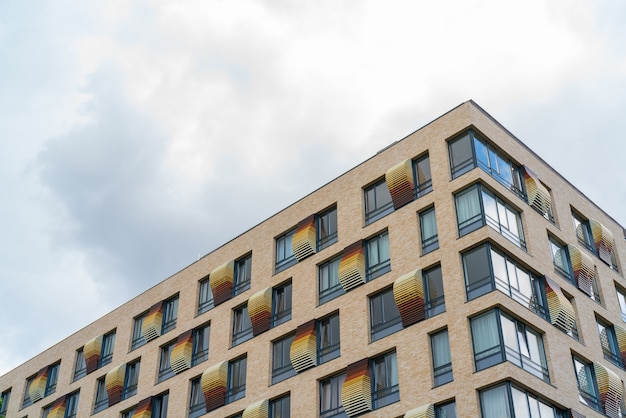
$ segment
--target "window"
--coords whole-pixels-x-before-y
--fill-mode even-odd
[[[76,351],[74,370],[73,381],[75,381],[85,376],[86,376],[86,361],[85,361],[83,348],[82,347]]]
[[[276,258],[275,269],[276,273],[280,272],[293,265],[297,263],[298,261],[293,252],[292,244],[292,240],[295,233],[296,229],[292,229],[292,230],[276,238]]]
[[[167,412],[169,397],[169,393],[166,393],[155,396],[152,397],[152,405],[151,418],[167,418]]]
[[[105,380],[105,376],[103,376],[97,380],[96,387],[96,395],[93,412],[94,414],[103,410],[108,407],[108,394],[106,389]]]
[[[422,254],[426,254],[439,248],[438,234],[434,207],[433,207],[424,211],[419,214],[420,230],[421,240]]]
[[[540,398],[530,393],[507,382],[481,391],[480,396],[481,409],[483,418],[522,417],[563,418],[569,418],[569,413],[554,406]]]
[[[38,373],[26,379],[22,408],[24,408],[34,403],[30,396],[29,390],[32,384],[35,380],[41,373],[45,371],[46,377],[45,376],[46,382],[45,391],[43,395],[45,397],[55,392],[57,384],[60,362],[49,366],[45,370],[43,369]]]
[[[487,224],[506,238],[521,248],[525,249],[526,245],[523,236],[523,230],[521,220],[521,216],[519,212],[480,184],[477,184],[460,192],[455,195],[456,211],[459,231],[459,235],[463,236]]]
[[[371,336],[371,340],[375,341],[398,331],[403,328],[399,311],[395,302],[392,287],[370,296],[370,314]]]
[[[101,351],[100,359],[99,361],[98,368],[102,367],[107,364],[111,363],[113,354],[116,334],[115,329],[103,336]]]
[[[447,329],[430,335],[431,344],[433,365],[434,385],[437,386],[447,383],[453,380],[452,366],[450,353],[450,349]]]
[[[445,303],[443,285],[441,268],[440,266],[436,266],[422,271],[422,274],[424,283],[425,297],[425,309],[426,317],[429,318],[445,311]]]
[[[196,418],[206,413],[206,404],[203,391],[201,385],[201,376],[200,376],[191,380],[190,396],[189,407],[189,411],[188,418]]]
[[[210,287],[209,276],[201,280],[199,284],[199,293],[197,314],[199,315],[206,312],[214,307],[213,295]]]
[[[373,409],[378,409],[400,400],[399,394],[398,373],[396,356],[396,352],[393,351],[370,360],[371,379],[372,389],[372,403]]]
[[[456,412],[456,408],[455,401],[451,401],[443,404],[435,405],[435,418],[457,418]]]
[[[64,418],[73,418],[77,417],[78,404],[80,392],[77,391],[67,395],[65,403],[65,413]]]
[[[192,367],[208,359],[210,336],[210,324],[207,324],[198,327],[193,330],[192,345]]]
[[[573,357],[574,371],[576,376],[579,394],[579,400],[586,405],[603,413],[602,406],[596,382],[596,378],[593,365],[575,356]]]
[[[365,244],[366,264],[366,271],[367,281],[372,280],[390,271],[391,270],[388,231],[385,231],[382,233],[367,240]]]
[[[233,310],[233,319],[232,342],[232,346],[235,346],[244,342],[252,338],[252,326],[248,312],[248,308],[247,304],[246,304]]]
[[[346,377],[346,372],[329,377],[320,381],[320,418],[347,418],[342,405],[341,394],[342,388]]]
[[[369,224],[381,218],[394,211],[394,208],[390,193],[384,178],[371,185],[364,189],[365,209],[365,216],[366,224]]]
[[[228,373],[228,383],[226,399],[226,403],[231,403],[244,397],[245,397],[246,383],[246,368],[247,358],[243,357],[229,362]]]
[[[316,216],[317,228],[317,251],[321,250],[336,242],[338,237],[337,220],[337,208],[334,207]]]
[[[339,314],[335,313],[324,318],[317,320],[317,324],[318,364],[321,364],[336,358],[340,356],[340,339],[339,318]]]
[[[122,413],[121,418],[133,418],[133,416],[135,413],[137,409],[137,407],[135,406],[123,412]]]
[[[133,323],[133,331],[131,343],[131,351],[146,344],[146,341],[144,337],[142,327],[144,318],[147,316],[148,312],[147,311],[134,318]]]
[[[291,319],[292,299],[292,283],[288,282],[273,289],[272,302],[272,311],[271,326],[274,327],[286,322]]]
[[[47,376],[46,387],[44,397],[54,393],[56,389],[60,364],[59,362],[48,367],[48,372]]]
[[[136,394],[137,390],[138,381],[140,366],[140,360],[135,361],[127,364],[125,374],[124,382],[123,386],[121,399],[123,400],[128,398]]]
[[[621,316],[623,321],[626,322],[626,292],[620,288],[616,286],[616,290],[618,302],[620,307]]]
[[[566,278],[572,283],[575,284],[574,281],[571,268],[571,263],[569,258],[569,254],[567,250],[567,246],[560,243],[551,237],[550,236],[549,241],[552,255],[553,259],[553,264],[557,272]]]
[[[414,160],[413,165],[415,182],[416,186],[415,191],[415,197],[418,198],[432,191],[432,179],[430,165],[429,155],[426,155],[416,160]]]
[[[162,323],[162,334],[164,334],[175,328],[176,328],[177,317],[178,311],[178,305],[179,299],[178,295],[173,298],[167,300],[163,302]]]
[[[251,254],[235,262],[234,280],[233,285],[232,295],[235,296],[241,293],[250,288],[251,276],[251,266],[252,258]]]
[[[542,279],[534,275],[516,262],[507,255],[496,250],[488,243],[487,243],[466,252],[462,255],[466,286],[467,299],[472,300],[496,289],[504,293],[521,304],[529,308],[545,319],[549,319],[543,281]]]
[[[473,131],[469,131],[462,136],[450,142],[449,147],[452,177],[456,178],[469,171],[477,166],[521,198],[525,199],[521,174],[520,167],[509,159],[506,155],[492,146],[492,145],[476,136]]]
[[[272,347],[272,385],[293,376],[297,373],[293,368],[290,358],[290,348],[295,336],[296,335],[292,333],[273,342]]]
[[[543,380],[549,382],[549,378],[542,337],[539,333],[517,320],[495,309],[471,319],[471,328],[474,351],[474,355],[476,370],[479,371],[502,362],[506,360],[520,367]]]
[[[345,291],[339,281],[338,272],[338,268],[341,261],[341,255],[325,262],[319,266],[318,270],[319,292],[319,303],[322,304],[331,300],[345,293]]]
[[[582,245],[595,254],[595,245],[590,225],[588,220],[583,217],[575,212],[572,212],[572,217],[578,241]]]
[[[170,359],[172,351],[176,344],[176,340],[175,340],[161,347],[160,352],[160,357],[158,375],[157,381],[161,382],[170,378],[174,376],[175,374],[174,370],[171,368]]]
[[[276,399],[271,400],[269,406],[269,418],[290,418],[290,397],[288,393]]]
[[[10,389],[3,391],[0,397],[1,404],[0,405],[0,415],[6,414],[6,410],[7,411],[11,393],[11,389]]]
[[[610,361],[623,369],[624,366],[621,353],[619,347],[614,326],[596,317],[596,319],[600,342],[603,350],[604,358]]]

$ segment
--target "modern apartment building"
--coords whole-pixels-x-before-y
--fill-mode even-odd
[[[626,358],[626,297],[624,229],[471,100],[455,108],[150,289],[1,377],[0,388],[7,418],[118,417],[122,418],[271,417],[534,417],[622,417]]]

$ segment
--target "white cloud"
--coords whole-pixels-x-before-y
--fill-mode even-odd
[[[576,142],[584,160],[589,138],[593,138],[598,159],[610,161],[571,181],[594,190],[600,205],[623,206],[626,187],[612,183],[612,189],[593,188],[595,176],[610,177],[623,152],[600,155],[605,148],[620,147],[626,101],[619,96],[626,83],[626,36],[622,24],[625,7],[605,2],[531,0],[520,4],[489,0],[427,2],[331,1],[158,2],[117,0],[89,6],[66,0],[57,7],[34,8],[5,3],[0,6],[0,51],[12,64],[0,68],[0,182],[8,195],[0,209],[2,280],[20,297],[0,309],[20,319],[6,334],[16,343],[13,351],[3,347],[0,374],[32,354],[24,351],[19,336],[41,326],[42,311],[51,295],[60,309],[48,314],[47,335],[32,350],[38,351],[168,275],[461,102],[473,98],[559,170],[566,171],[575,164],[562,152]],[[89,315],[69,318],[77,288],[85,288],[76,308],[94,306]],[[107,281],[123,287],[114,291]],[[59,285],[73,290],[59,293]],[[40,262],[30,262],[33,252]]]

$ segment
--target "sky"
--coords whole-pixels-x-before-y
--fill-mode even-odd
[[[626,2],[615,0],[530,0],[515,3],[498,0],[387,1],[307,0],[186,0],[31,1],[1,0],[0,13],[0,376],[366,159],[466,100],[471,98],[622,225],[626,225],[626,183],[623,179],[626,136]]]

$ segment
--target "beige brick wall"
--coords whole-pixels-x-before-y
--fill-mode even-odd
[[[569,244],[577,241],[571,218],[571,206],[586,216],[596,218],[614,233],[619,261],[626,259],[622,228],[471,101],[466,102],[194,263],[0,378],[0,391],[12,387],[8,417],[40,417],[42,408],[60,396],[80,388],[79,417],[92,415],[97,380],[116,365],[141,358],[138,394],[96,415],[113,417],[146,397],[169,391],[169,417],[186,417],[189,400],[189,381],[214,364],[246,354],[248,359],[246,397],[210,413],[206,417],[224,417],[242,411],[248,404],[290,392],[292,417],[313,417],[319,414],[319,380],[344,369],[352,362],[396,348],[401,401],[367,415],[374,417],[396,417],[417,406],[456,399],[458,417],[479,417],[478,389],[509,378],[558,405],[580,411],[588,417],[602,416],[580,403],[570,353],[604,364],[625,380],[624,371],[604,360],[595,324],[595,313],[608,321],[623,325],[615,294],[614,281],[626,287],[625,279],[592,256],[597,268],[602,302],[597,304],[554,272],[548,242],[548,233]],[[574,297],[580,340],[574,340],[499,291],[467,302],[460,253],[487,239],[534,272],[547,275],[558,281],[565,292]],[[508,362],[475,373],[468,317],[497,305],[542,333],[551,380],[549,384]],[[472,126],[519,164],[529,166],[552,191],[556,224],[552,224],[482,170],[477,169],[451,180],[446,141]],[[407,272],[441,263],[444,281],[446,312],[374,342],[370,342],[368,296],[385,287]],[[392,271],[327,303],[317,305],[317,265],[341,252],[344,247],[387,228],[389,233]],[[271,386],[271,342],[313,318],[320,318],[334,311],[340,312],[341,357]],[[362,187],[383,176],[387,169],[406,158],[413,158],[429,152],[434,191],[370,225],[365,225]],[[520,249],[488,226],[458,238],[453,193],[478,180],[521,212],[528,251]],[[230,346],[233,308],[247,301],[256,292],[289,279],[293,282],[293,319],[235,347]],[[338,210],[338,242],[278,274],[274,274],[274,238],[310,215],[335,204]],[[219,265],[252,251],[252,288],[197,317],[198,281]],[[160,347],[183,332],[210,320],[211,326],[209,360],[156,385]],[[177,328],[133,351],[129,351],[133,319],[155,303],[178,293],[180,298]],[[116,328],[117,332],[112,363],[72,383],[75,351],[87,341]],[[429,334],[445,327],[449,330],[454,381],[433,389]],[[56,393],[20,411],[25,379],[43,367],[60,360],[61,366]],[[418,212],[435,204],[440,249],[421,256]]]

